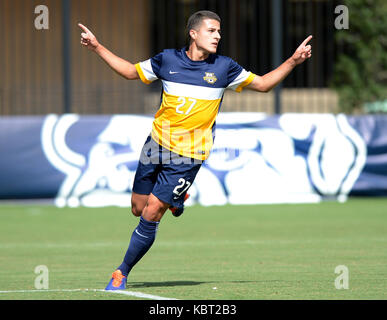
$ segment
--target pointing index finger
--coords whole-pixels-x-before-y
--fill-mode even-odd
[[[311,35],[309,35],[302,43],[303,47],[304,46],[311,40],[313,36]]]
[[[78,23],[78,25],[83,31],[87,33],[91,33],[90,30],[80,23]]]

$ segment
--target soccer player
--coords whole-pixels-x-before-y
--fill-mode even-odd
[[[225,89],[229,89],[240,92],[245,88],[266,93],[279,83],[299,64],[311,57],[311,46],[307,44],[313,36],[307,37],[296,50],[293,55],[276,69],[262,76],[247,71],[230,58],[215,54],[221,38],[220,17],[211,11],[200,11],[195,13],[188,19],[187,30],[189,41],[188,46],[181,49],[168,49],[145,61],[133,64],[117,56],[100,44],[90,30],[81,24],[81,44],[97,54],[116,72],[125,78],[131,80],[139,79],[147,85],[160,78],[163,86],[161,103],[152,125],[152,129],[141,152],[132,192],[132,213],[140,218],[139,224],[133,231],[127,251],[121,264],[113,273],[106,290],[125,289],[128,274],[136,263],[140,260],[153,244],[160,221],[167,210],[171,209],[175,216],[179,216],[183,211],[188,189],[192,184],[203,161],[208,158],[213,143],[215,128],[215,120],[219,110]]]

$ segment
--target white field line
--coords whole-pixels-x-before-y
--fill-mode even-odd
[[[0,291],[0,295],[2,293],[6,294],[17,293],[33,293],[56,292],[101,292],[113,294],[118,294],[136,297],[138,298],[142,298],[154,300],[177,300],[179,299],[165,297],[154,295],[144,293],[140,292],[120,290],[115,290],[93,289],[44,289],[42,290],[18,290]]]

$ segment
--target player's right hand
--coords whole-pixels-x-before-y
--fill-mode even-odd
[[[94,35],[90,30],[80,23],[78,23],[78,25],[83,31],[81,34],[81,44],[85,46],[89,49],[91,50],[95,50],[98,47],[99,43]]]

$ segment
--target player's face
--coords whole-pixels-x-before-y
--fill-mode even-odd
[[[216,20],[208,19],[204,19],[198,30],[194,30],[194,32],[192,35],[197,47],[205,52],[212,53],[216,53],[219,42],[221,38],[220,33],[220,23]]]

